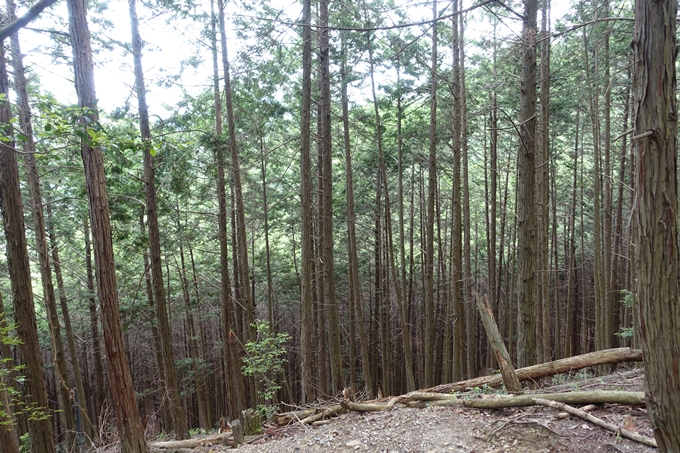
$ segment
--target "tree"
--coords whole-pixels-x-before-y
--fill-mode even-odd
[[[161,344],[167,391],[169,396],[171,421],[170,425],[175,431],[179,440],[188,437],[188,428],[177,383],[174,356],[172,348],[172,334],[168,317],[168,308],[164,289],[161,256],[160,235],[157,210],[153,155],[155,151],[152,145],[144,75],[142,64],[142,41],[139,29],[139,21],[136,9],[136,0],[128,0],[131,25],[133,57],[134,62],[135,82],[138,103],[140,130],[143,148],[145,193],[152,280],[152,285]]]
[[[633,138],[636,160],[635,235],[637,282],[637,302],[639,309],[641,341],[646,373],[647,407],[660,452],[667,453],[680,451],[680,378],[677,372],[677,361],[680,354],[680,329],[676,326],[680,316],[679,291],[678,210],[677,134],[678,123],[675,62],[677,54],[676,21],[678,2],[674,0],[655,2],[637,0],[635,10],[635,32],[632,44],[636,63],[634,84],[635,94],[635,134]]]
[[[517,207],[519,262],[519,288],[518,363],[520,367],[531,365],[537,361],[534,302],[535,212],[535,164],[536,142],[536,56],[537,30],[537,14],[538,4],[537,0],[525,0],[524,18],[521,47],[523,56],[520,95],[519,149],[518,158],[518,192]]]
[[[110,382],[122,452],[127,453],[145,453],[147,449],[127,358],[121,323],[115,271],[110,214],[102,149],[89,138],[89,134],[85,133],[81,139],[81,156],[84,164],[93,240],[98,291],[101,305],[102,319]],[[67,4],[69,9],[70,37],[73,50],[75,82],[79,108],[83,109],[83,119],[79,125],[94,127],[98,124],[91,43],[85,3],[81,0],[69,0]]]
[[[30,409],[39,411],[29,422],[29,428],[32,452],[37,453],[55,453],[55,448],[51,421],[47,413],[48,403],[42,360],[39,343],[24,222],[24,218],[19,181],[19,175],[11,122],[11,112],[8,98],[9,86],[4,53],[4,46],[0,46],[0,122],[3,126],[2,133],[5,139],[0,142],[0,203],[7,246],[7,257],[12,289],[14,313],[18,338],[21,343],[20,348],[26,381],[24,385],[25,393]]]

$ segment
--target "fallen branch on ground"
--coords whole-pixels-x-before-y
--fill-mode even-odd
[[[584,368],[615,363],[641,361],[643,356],[641,350],[626,348],[616,348],[593,352],[515,370],[519,381],[535,380]],[[499,387],[504,383],[500,374],[490,376],[485,376],[459,382],[440,385],[429,389],[421,390],[425,392],[450,393],[457,391],[463,391],[469,388],[486,386],[491,387]]]
[[[603,428],[612,431],[625,438],[653,447],[657,448],[657,444],[655,439],[640,435],[636,433],[632,432],[596,417],[583,411],[562,403],[539,398],[534,398],[535,403],[558,409],[569,413]]]
[[[368,402],[364,403],[357,403],[347,400],[342,401],[342,405],[345,409],[355,411],[361,412],[380,411],[388,410],[392,409],[399,399],[399,397],[393,397],[386,403],[372,403]]]
[[[183,440],[165,441],[150,442],[148,445],[150,448],[163,449],[194,448],[214,445],[222,443],[225,439],[229,439],[233,434],[230,432],[226,432],[198,438],[192,438]]]

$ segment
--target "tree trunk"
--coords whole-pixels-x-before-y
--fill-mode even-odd
[[[345,149],[347,200],[348,244],[348,249],[349,265],[348,263],[350,294],[351,300],[350,304],[356,313],[356,322],[359,334],[360,351],[362,364],[361,370],[365,388],[368,392],[369,398],[373,398],[373,385],[368,348],[368,339],[366,331],[361,288],[359,277],[356,231],[356,218],[354,206],[354,193],[353,172],[349,130],[349,104],[347,92],[348,82],[346,68],[346,56],[344,52],[341,69],[342,91],[343,134]]]
[[[22,373],[26,378],[23,386],[27,401],[44,415],[48,415],[48,404],[43,365],[38,337],[24,220],[17,163],[13,140],[0,142],[0,203],[6,240],[6,249],[12,293],[17,336],[21,343],[19,346],[24,367]],[[29,431],[33,453],[55,453],[55,447],[50,417],[29,417]],[[3,46],[0,50],[0,91],[6,98],[0,104],[0,121],[5,136],[12,137],[10,104],[7,98],[9,85]]]
[[[122,331],[116,281],[110,218],[102,149],[83,139],[81,143],[81,155],[84,164],[93,237],[98,291],[100,297],[106,350],[109,368],[109,378],[117,421],[122,453],[144,453],[148,450],[145,441],[126,354]],[[79,123],[80,127],[98,124],[91,43],[87,21],[85,1],[80,0],[68,0],[71,44],[73,48],[75,80],[79,108],[85,109],[82,114],[90,120]]]
[[[535,186],[536,122],[536,70],[537,0],[525,0],[524,19],[522,37],[523,56],[520,95],[520,125],[518,169],[517,216],[518,225],[517,236],[519,253],[518,318],[518,365],[525,366],[533,364],[537,361],[536,346],[534,285],[535,229]]]
[[[46,207],[48,221],[47,226],[50,247],[57,285],[58,292],[67,339],[75,379],[77,400],[77,409],[80,413],[80,417],[84,420],[84,430],[90,442],[97,442],[97,434],[88,409],[87,398],[83,384],[83,379],[76,349],[75,337],[71,323],[65,287],[61,269],[61,262],[59,256],[59,250],[54,229],[54,223],[52,220],[52,214],[48,203]],[[76,400],[71,403],[76,404]]]
[[[47,317],[52,345],[53,360],[57,382],[57,396],[66,431],[67,450],[75,444],[75,422],[70,395],[70,388],[65,354],[58,313],[49,255],[39,176],[35,155],[35,147],[31,122],[31,114],[28,102],[27,84],[23,62],[21,54],[18,33],[11,35],[12,60],[14,72],[15,89],[17,97],[19,125],[26,138],[22,145],[29,189],[31,197],[31,208],[42,287],[42,291]],[[11,0],[6,1],[10,21],[16,20],[15,3]]]
[[[302,250],[301,271],[301,360],[300,365],[301,373],[302,403],[313,401],[315,396],[313,380],[311,333],[312,325],[312,205],[311,157],[311,133],[310,129],[311,111],[311,56],[312,52],[311,23],[311,0],[303,0],[302,34],[303,48],[303,55],[302,59],[303,69],[301,109],[301,130],[300,134],[301,146],[301,222],[302,229],[301,246]]]
[[[637,301],[639,309],[641,342],[645,361],[647,408],[660,452],[667,453],[680,451],[680,376],[678,372],[678,358],[680,354],[680,330],[676,324],[680,316],[678,300],[679,285],[678,278],[678,231],[677,148],[678,118],[676,96],[676,20],[678,5],[676,0],[650,2],[638,0],[636,4],[635,34],[632,45],[635,57],[635,135],[633,139],[636,158],[635,235],[637,282]]]
[[[173,429],[180,440],[189,436],[187,422],[184,412],[177,382],[172,345],[172,333],[170,323],[168,319],[168,307],[163,282],[160,240],[154,174],[153,146],[152,146],[144,76],[142,64],[142,41],[139,29],[139,22],[136,10],[136,0],[128,0],[132,35],[132,44],[135,78],[135,86],[138,102],[139,118],[144,157],[144,174],[146,209],[151,265],[152,284],[162,350],[163,362],[165,374],[165,384],[168,395]]]
[[[212,30],[213,78],[215,118],[215,126],[216,134],[220,139],[216,144],[218,213],[220,256],[220,270],[221,280],[220,287],[221,309],[221,330],[224,350],[223,354],[225,366],[225,391],[230,420],[238,419],[245,408],[245,393],[239,360],[233,361],[239,355],[230,349],[235,344],[229,340],[232,333],[233,316],[232,309],[232,289],[228,267],[229,259],[227,224],[227,198],[225,184],[225,168],[226,162],[224,146],[222,140],[222,122],[219,80],[216,23],[218,19],[213,12]]]
[[[90,316],[90,326],[92,345],[92,352],[95,371],[95,386],[93,394],[93,406],[92,415],[94,424],[97,425],[106,398],[104,376],[104,369],[101,354],[101,348],[99,332],[99,322],[97,312],[97,295],[95,287],[92,260],[91,240],[90,235],[91,233],[88,220],[85,217],[84,222],[83,234],[85,241],[85,254],[86,274],[88,297],[88,305]]]
[[[432,31],[432,43],[430,77],[430,114],[429,137],[428,182],[426,230],[425,234],[425,253],[424,274],[425,280],[424,297],[425,335],[424,358],[424,378],[426,387],[434,384],[435,343],[435,332],[434,269],[434,214],[437,168],[437,155],[436,151],[437,141],[436,133],[437,89],[437,25],[435,21]],[[433,18],[437,19],[437,0],[432,1]]]

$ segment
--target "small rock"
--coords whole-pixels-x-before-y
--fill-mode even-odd
[[[357,440],[354,440],[347,442],[345,445],[349,447],[358,447],[361,445],[361,441]]]

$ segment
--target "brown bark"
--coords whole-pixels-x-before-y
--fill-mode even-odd
[[[301,269],[301,325],[300,329],[301,355],[300,367],[301,371],[302,402],[312,402],[315,396],[313,381],[312,352],[311,336],[312,326],[312,212],[311,208],[312,202],[311,160],[310,156],[311,148],[311,133],[310,129],[311,111],[311,65],[312,41],[311,34],[311,0],[303,0],[302,34],[303,48],[303,55],[302,59],[303,71],[301,102],[301,124],[300,141],[301,153],[300,157],[301,175],[301,243],[302,252]]]
[[[478,309],[494,353],[497,360],[506,389],[512,393],[517,393],[522,391],[521,386],[516,374],[510,357],[501,336],[493,316],[493,313],[486,299],[477,294],[476,300]]]
[[[81,154],[85,170],[93,238],[98,291],[101,303],[102,319],[109,373],[109,378],[119,434],[122,453],[144,453],[148,450],[145,441],[126,354],[122,331],[116,281],[110,217],[102,149],[82,139],[81,146]],[[80,125],[97,124],[96,97],[90,35],[87,23],[86,6],[84,0],[68,0],[71,45],[73,47],[75,83],[79,107],[84,109],[83,114],[89,118],[89,122],[82,121]]]
[[[17,336],[21,343],[19,347],[24,367],[22,372],[25,376],[24,391],[28,403],[37,410],[43,412],[48,410],[48,403],[43,366],[38,337],[27,245],[17,163],[13,140],[0,142],[0,204],[6,241],[6,249],[12,293]],[[51,422],[49,417],[38,417],[29,421],[29,431],[32,442],[32,450],[36,453],[54,453],[55,449]],[[6,97],[0,104],[0,120],[5,136],[12,137],[10,104]],[[0,48],[0,93],[7,97],[9,85],[5,61],[4,48]]]
[[[536,346],[534,285],[535,237],[535,177],[536,131],[536,58],[537,26],[537,0],[525,0],[524,19],[522,37],[522,46],[523,56],[520,95],[520,141],[518,161],[517,220],[518,259],[519,263],[518,305],[519,309],[517,338],[518,364],[523,367],[537,362]]]
[[[85,255],[86,273],[88,297],[88,305],[90,316],[90,328],[92,344],[92,352],[95,371],[95,387],[93,393],[93,403],[92,418],[95,424],[98,423],[104,401],[106,397],[104,379],[104,369],[101,354],[101,348],[99,332],[99,321],[97,313],[97,294],[95,288],[92,261],[91,239],[90,234],[91,233],[88,220],[85,217],[83,232],[85,240]]]
[[[61,262],[59,256],[59,250],[54,229],[54,223],[52,220],[52,214],[48,203],[46,206],[48,221],[48,231],[50,246],[52,253],[52,261],[54,268],[58,292],[67,339],[75,379],[78,410],[83,421],[85,434],[88,436],[89,442],[97,442],[97,433],[89,413],[87,399],[83,383],[83,379],[76,349],[75,337],[71,323],[64,281],[61,269]],[[76,405],[76,400],[71,402]]]
[[[18,115],[20,128],[26,139],[22,144],[29,189],[31,197],[31,208],[42,287],[43,298],[46,310],[52,346],[52,352],[57,382],[57,397],[65,427],[67,448],[71,448],[75,441],[75,421],[70,398],[70,388],[64,347],[58,313],[49,255],[38,168],[36,162],[30,108],[28,103],[27,82],[17,32],[11,36],[12,61],[14,72],[15,91],[17,92]],[[10,21],[16,20],[14,1],[8,0],[6,4]]]
[[[230,419],[238,419],[245,406],[245,398],[242,377],[239,377],[240,371],[238,361],[234,362],[233,358],[239,356],[231,351],[232,344],[229,340],[233,321],[232,304],[232,290],[228,266],[229,260],[227,225],[227,198],[225,184],[225,169],[226,161],[224,145],[221,140],[216,143],[218,214],[220,254],[220,271],[221,327],[224,351],[225,377],[224,382],[227,405]],[[213,11],[212,30],[213,76],[215,119],[215,129],[218,137],[222,138],[222,122],[218,64],[216,23],[218,20]]]
[[[680,451],[680,364],[680,330],[677,323],[680,318],[679,289],[678,219],[677,144],[678,116],[676,98],[676,58],[677,54],[676,33],[677,0],[653,2],[637,0],[636,5],[636,17],[634,38],[632,43],[635,61],[635,135],[633,139],[636,160],[634,218],[635,267],[637,272],[637,303],[639,311],[641,343],[645,361],[647,408],[659,449],[663,453]]]
[[[145,196],[151,267],[152,285],[162,351],[166,390],[168,395],[173,427],[178,438],[182,439],[188,436],[188,428],[177,383],[172,346],[172,333],[170,323],[168,319],[168,310],[163,281],[160,240],[155,186],[153,150],[152,146],[144,76],[142,64],[142,41],[139,29],[139,20],[137,16],[135,0],[128,0],[132,37],[132,50],[135,78],[135,87],[138,103],[140,130],[143,146]]]
[[[379,172],[382,177],[380,182],[383,186],[385,201],[385,207],[386,249],[387,261],[395,292],[400,324],[402,332],[402,354],[404,361],[404,367],[407,391],[415,391],[415,382],[411,352],[411,330],[408,320],[407,305],[404,299],[403,286],[399,279],[397,268],[397,258],[393,238],[392,214],[387,175],[387,168],[384,155],[382,129],[377,97],[375,88],[373,50],[372,44],[369,36],[368,41],[372,94],[376,121],[377,141],[381,171]],[[388,294],[390,294],[388,285]]]
[[[534,380],[584,368],[613,363],[640,361],[642,357],[642,351],[625,348],[612,349],[594,352],[527,367],[515,370],[519,381]],[[449,393],[464,390],[469,387],[479,387],[485,385],[492,387],[497,387],[503,384],[503,377],[499,374],[489,376],[484,376],[460,382],[445,384],[424,390],[430,392]]]
[[[436,23],[432,30],[432,42],[430,80],[430,114],[429,137],[428,181],[427,204],[427,215],[425,237],[425,259],[423,272],[425,280],[424,295],[423,301],[425,322],[424,335],[424,381],[426,386],[434,385],[435,378],[434,374],[435,354],[435,311],[434,288],[434,215],[435,198],[437,171],[437,155],[436,151],[437,141],[436,133],[437,89],[437,28]],[[433,18],[437,19],[437,0],[432,1]]]
[[[356,313],[356,324],[358,328],[362,367],[361,367],[365,388],[369,393],[369,397],[372,397],[373,385],[368,348],[368,339],[366,331],[361,288],[359,277],[356,231],[356,218],[354,206],[354,189],[352,160],[350,140],[349,117],[349,104],[347,90],[348,86],[346,62],[347,54],[343,51],[343,56],[341,69],[342,89],[343,135],[345,149],[347,205],[349,274],[350,296],[350,320],[353,313],[352,308]]]

